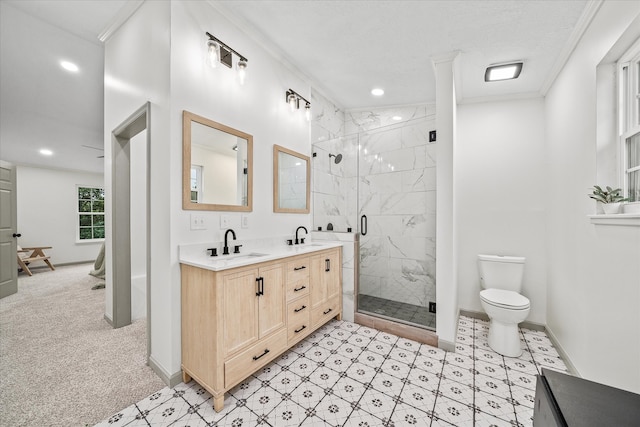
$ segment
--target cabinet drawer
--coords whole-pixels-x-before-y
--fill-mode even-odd
[[[305,257],[287,263],[286,279],[287,295],[287,301],[309,294],[310,283],[309,276],[310,266],[309,261],[309,257]]]
[[[287,330],[283,329],[270,337],[260,341],[241,353],[225,362],[224,368],[225,374],[225,389],[239,382],[278,356],[287,346]]]
[[[323,303],[312,311],[312,326],[316,327],[339,314],[341,312],[340,301],[340,297],[335,297]]]
[[[309,257],[305,257],[294,260],[287,263],[287,273],[286,280],[288,283],[301,280],[308,281],[309,275]]]
[[[288,342],[296,341],[307,335],[311,330],[311,310],[309,296],[306,296],[288,304],[287,322],[288,328]]]

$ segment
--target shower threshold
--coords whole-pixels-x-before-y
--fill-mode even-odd
[[[419,306],[385,299],[367,295],[359,295],[358,300],[358,312],[367,315],[381,318],[415,327],[432,330],[435,330],[436,324],[436,315],[429,312],[427,307]]]

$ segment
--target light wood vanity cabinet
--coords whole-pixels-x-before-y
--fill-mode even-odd
[[[181,263],[182,291],[182,358],[183,380],[188,383],[192,378],[213,395],[214,409],[219,412],[223,407],[224,393],[261,368],[330,319],[341,318],[341,248],[333,248],[317,252],[215,272]]]
[[[341,259],[339,251],[332,252],[328,251],[324,251],[310,256],[311,274],[310,293],[311,295],[312,319],[311,323],[314,328],[334,317],[336,312],[341,312]]]

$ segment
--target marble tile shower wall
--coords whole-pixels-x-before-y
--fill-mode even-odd
[[[313,221],[315,231],[321,226],[324,231],[331,222],[334,231],[357,231],[361,214],[367,214],[369,227],[367,236],[361,236],[359,293],[401,302],[426,306],[429,301],[435,301],[435,208],[436,173],[435,144],[428,143],[428,133],[435,128],[435,105],[427,105],[344,112],[312,89],[313,120],[311,127],[311,138],[313,145],[312,171]],[[337,164],[329,154],[342,154],[342,161]],[[403,118],[399,121],[395,120],[396,115]]]
[[[349,204],[355,205],[353,198],[355,194],[355,174],[357,170],[356,158],[352,154],[348,156],[344,149],[353,145],[352,141],[340,139],[345,133],[345,117],[343,111],[321,95],[312,89],[311,95],[313,119],[311,125],[311,139],[313,147],[312,151],[316,156],[312,158],[312,185],[313,226],[315,231],[320,227],[325,231],[330,222],[333,226],[335,231],[347,231],[348,226],[355,230],[353,223],[355,219],[355,206],[349,210]],[[342,154],[343,158],[340,163],[336,164],[329,154]],[[351,181],[344,173],[352,173]]]
[[[359,293],[414,305],[427,306],[429,301],[435,301],[436,168],[436,145],[428,141],[429,131],[435,129],[435,108],[431,106],[419,106],[384,110],[364,111],[347,114],[346,132],[359,132],[360,156],[358,190],[359,218],[363,213],[368,219],[368,234],[360,237],[360,272]],[[399,123],[393,120],[394,115],[404,118]]]

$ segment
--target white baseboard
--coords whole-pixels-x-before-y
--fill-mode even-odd
[[[113,321],[111,317],[109,317],[105,312],[104,316],[104,320],[112,327],[113,327]]]
[[[550,328],[546,327],[545,332],[560,355],[568,369],[571,374],[578,377],[582,377],[579,372],[575,366],[571,361],[567,353],[561,345],[553,332]]]
[[[455,343],[454,343],[440,339],[438,339],[438,348],[442,349],[443,350],[451,352],[455,352]]]
[[[460,309],[459,314],[464,316],[482,320],[489,321],[489,318],[487,314],[483,312],[479,312]],[[534,330],[539,331],[546,331],[546,325],[528,321],[523,321],[518,325],[522,328]]]

